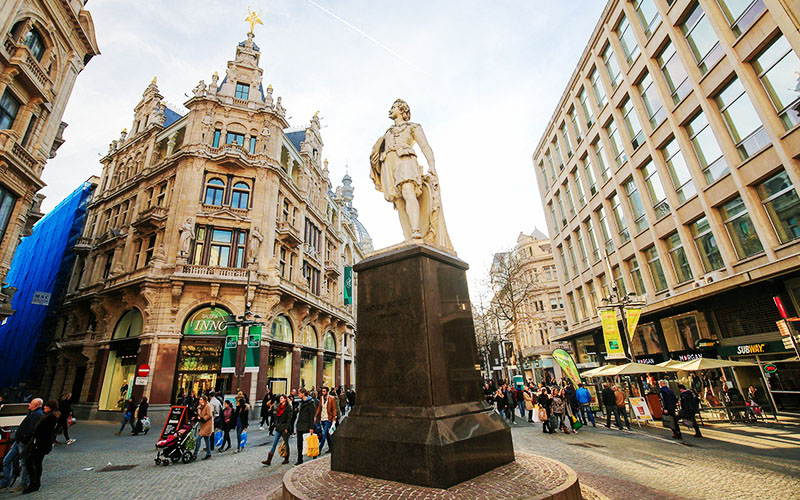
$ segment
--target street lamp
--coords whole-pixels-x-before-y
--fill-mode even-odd
[[[631,336],[629,335],[627,321],[627,312],[628,308],[642,308],[647,304],[643,298],[631,292],[625,295],[620,296],[611,268],[607,252],[605,258],[607,269],[607,274],[610,284],[611,294],[607,297],[601,299],[605,307],[611,309],[619,310],[622,326],[622,330],[627,342],[629,352],[627,352],[628,358],[631,362],[635,362],[635,358],[632,354],[631,341]]]
[[[231,314],[226,322],[226,327],[235,327],[240,331],[237,340],[237,355],[234,370],[234,374],[237,378],[237,389],[241,387],[241,380],[245,370],[245,363],[248,344],[245,334],[246,330],[249,333],[250,328],[254,326],[263,326],[264,322],[258,321],[263,317],[252,313],[250,309],[252,304],[249,300],[250,280],[251,272],[248,268],[245,302],[245,310],[243,315],[239,316]],[[255,263],[255,258],[252,262]]]

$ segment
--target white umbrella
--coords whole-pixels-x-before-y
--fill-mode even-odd
[[[683,362],[670,359],[669,360],[656,364],[656,366],[665,367],[671,367],[675,365],[683,363]]]
[[[616,365],[603,365],[605,366],[598,367],[585,371],[581,373],[581,377],[593,377],[600,376],[603,371],[614,367]]]
[[[662,372],[674,372],[679,370],[669,367],[650,365],[639,363],[628,363],[626,364],[614,366],[602,372],[601,375],[607,376],[622,375],[629,375]]]
[[[710,369],[716,369],[728,367],[758,366],[754,363],[710,358],[698,358],[693,360],[672,365],[673,368],[684,371],[696,371]]]

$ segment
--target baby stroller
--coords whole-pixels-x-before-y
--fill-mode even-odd
[[[155,446],[159,450],[155,459],[155,464],[167,466],[171,464],[180,461],[187,464],[194,460],[194,450],[196,442],[192,426],[184,423],[177,431],[170,434],[163,439],[158,441]]]

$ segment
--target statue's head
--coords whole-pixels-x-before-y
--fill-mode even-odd
[[[396,99],[393,104],[393,107],[397,107],[398,110],[401,114],[404,120],[410,120],[411,114],[410,108],[407,102],[401,99]]]

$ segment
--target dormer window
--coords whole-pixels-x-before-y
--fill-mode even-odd
[[[206,191],[204,200],[204,204],[208,205],[221,206],[223,202],[224,188],[225,184],[220,178],[211,178],[206,185]]]
[[[24,43],[30,50],[33,55],[37,60],[37,61],[41,61],[45,48],[42,36],[40,34],[35,28],[32,28],[26,36]]]
[[[249,96],[249,92],[250,86],[247,84],[240,83],[236,83],[235,94],[235,98],[244,100],[248,100]]]

